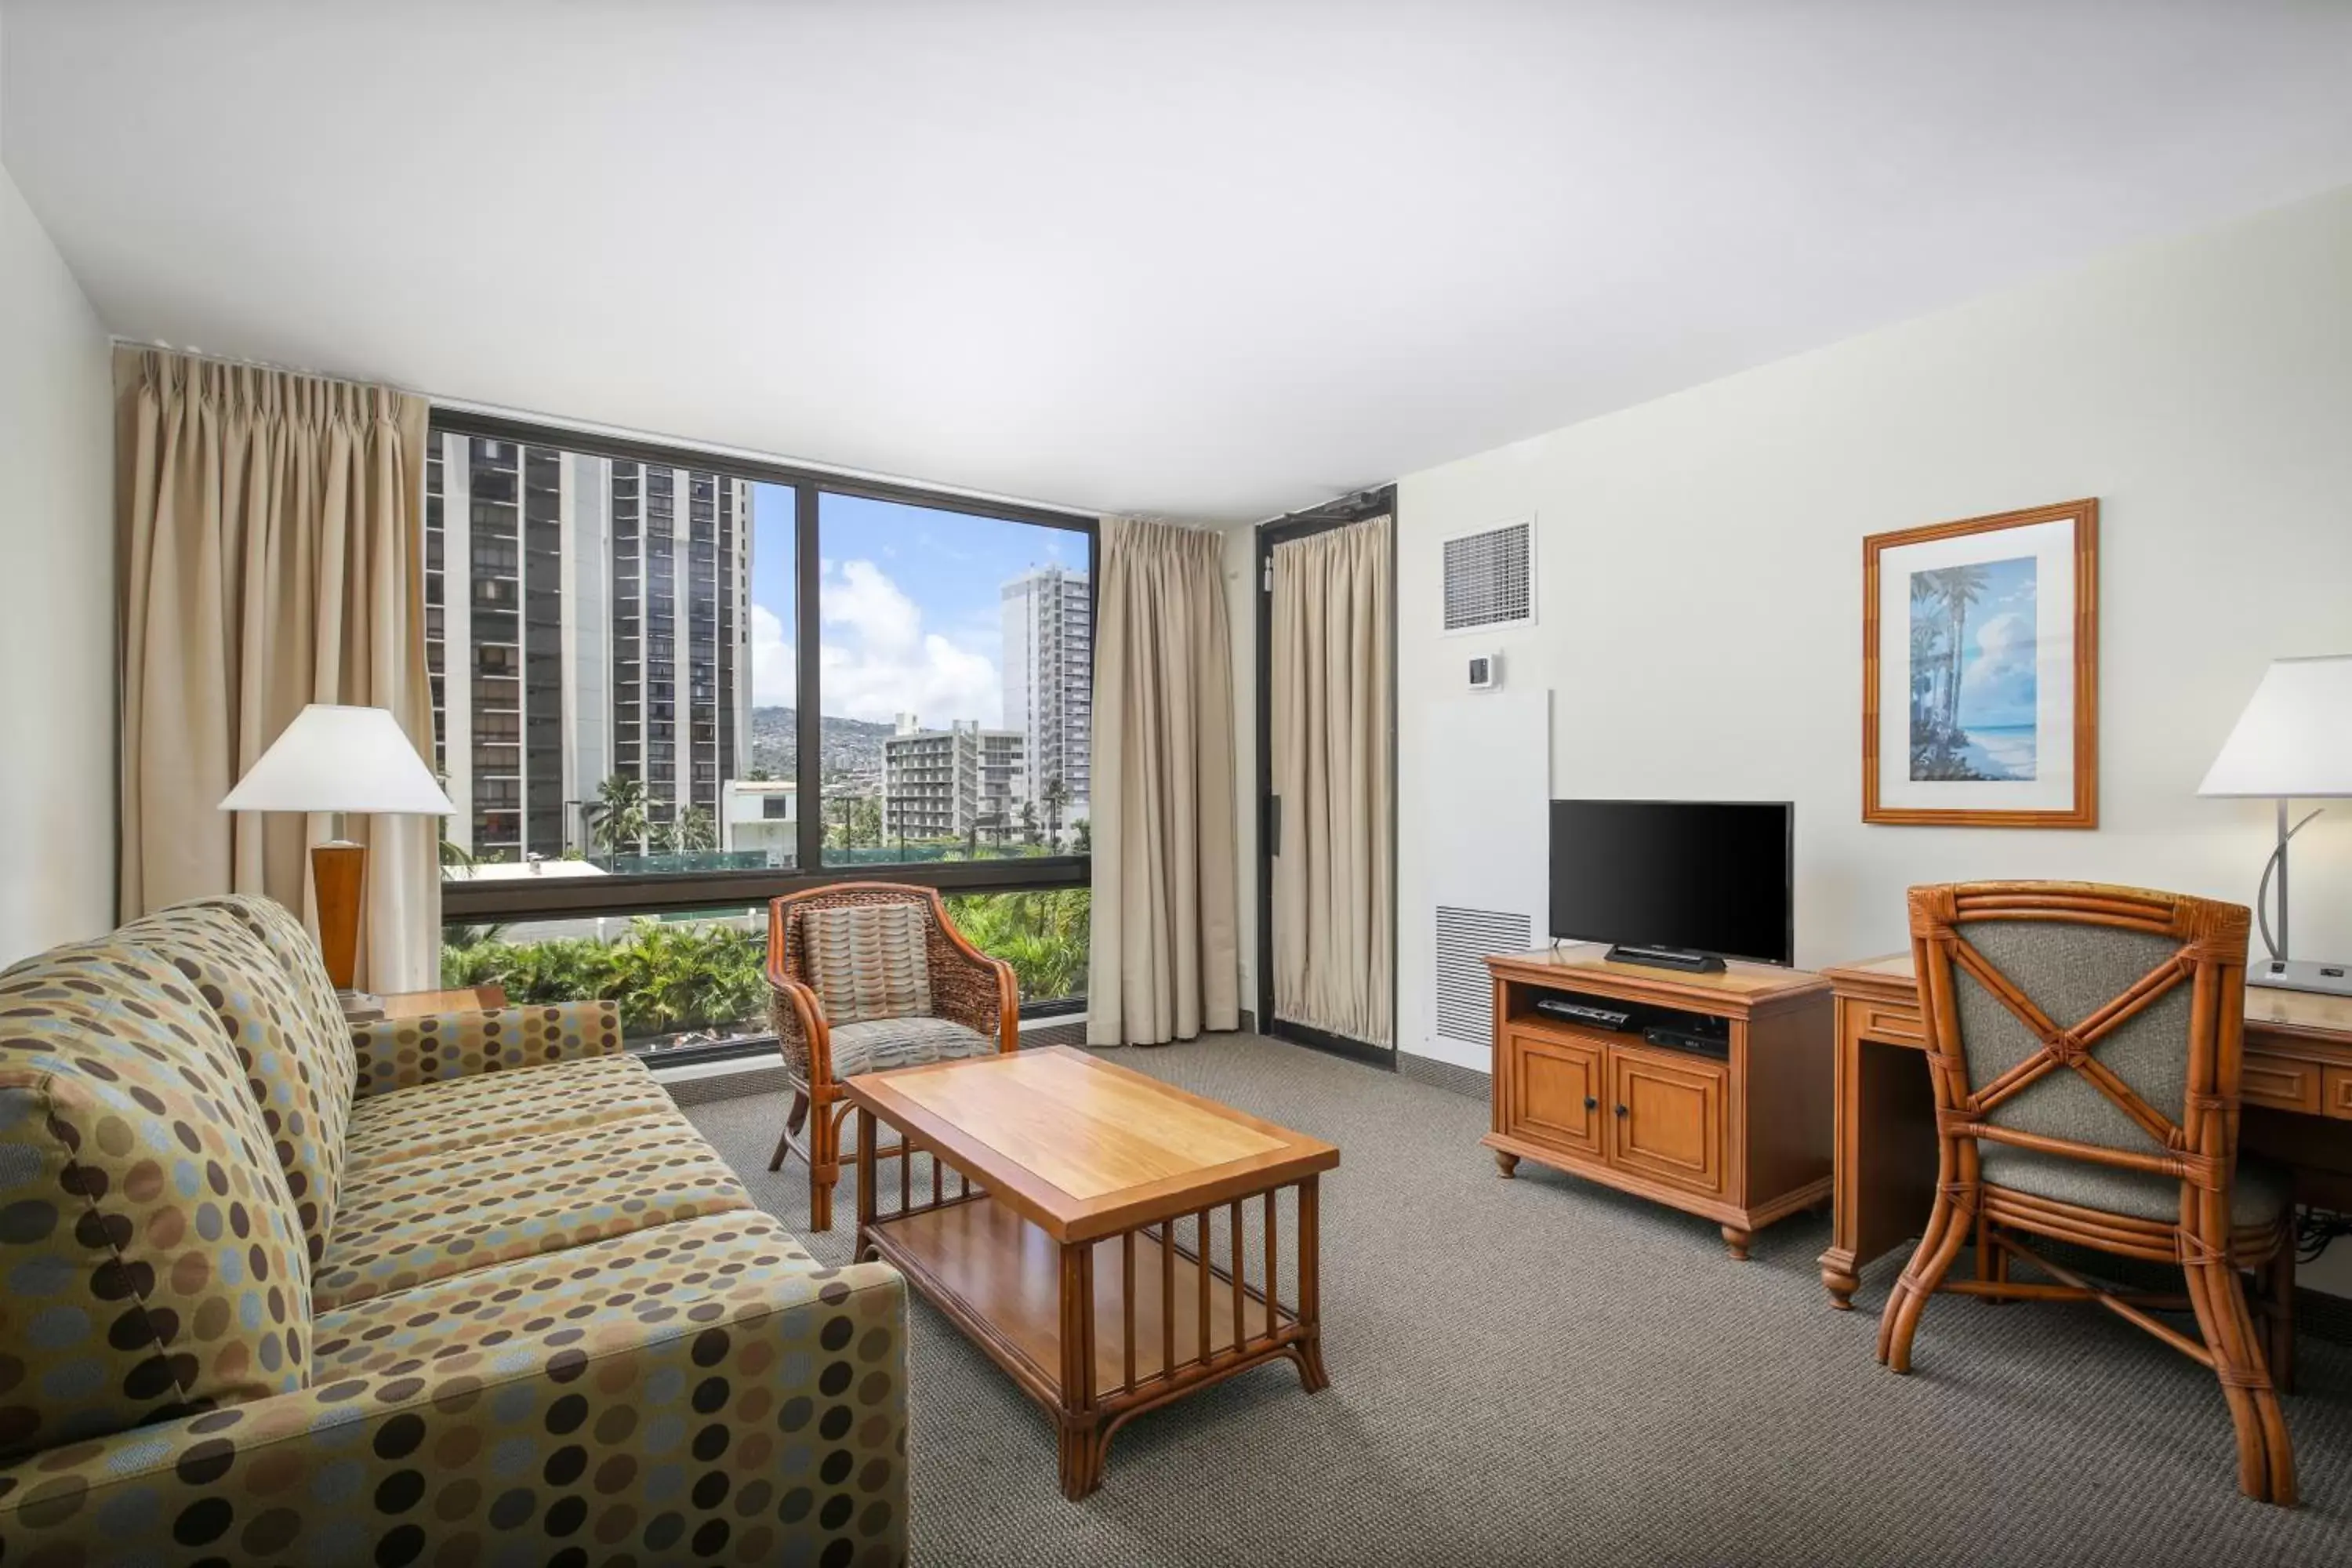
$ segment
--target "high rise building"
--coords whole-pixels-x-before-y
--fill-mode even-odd
[[[699,811],[715,834],[723,782],[740,773],[750,743],[749,593],[751,488],[747,481],[669,467],[611,461],[612,770],[644,783],[650,823],[674,823],[687,808]]]
[[[1009,730],[983,730],[973,721],[956,721],[945,731],[920,729],[912,714],[901,714],[896,733],[883,740],[882,822],[885,837],[939,838],[999,829],[1008,834],[1014,828],[1024,757],[1024,737]]]
[[[517,860],[588,847],[582,808],[615,773],[641,783],[652,823],[669,823],[689,805],[718,818],[721,782],[735,773],[749,731],[748,629],[750,488],[745,480],[446,433],[428,443],[425,480],[427,648],[436,723],[436,758],[457,810],[445,835],[480,859]]]
[[[1061,817],[1066,823],[1084,816],[1088,797],[1091,721],[1091,603],[1087,574],[1057,567],[1034,568],[1002,587],[1003,724],[1024,739],[1027,773],[1019,792],[1045,816],[1047,787],[1058,777],[1067,795]]]

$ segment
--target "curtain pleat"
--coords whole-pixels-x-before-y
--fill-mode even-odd
[[[1239,1026],[1239,958],[1231,645],[1217,535],[1164,524],[1106,518],[1101,527],[1091,800],[1094,865],[1087,1031],[1090,1045],[1154,1044]]]
[[[1270,663],[1270,771],[1283,817],[1279,853],[1273,858],[1273,938],[1276,1016],[1374,1046],[1393,1046],[1393,876],[1390,697],[1390,520],[1383,516],[1274,547]]]
[[[427,409],[425,400],[382,388],[130,348],[116,356],[123,659],[120,911],[127,919],[184,898],[225,891],[263,891],[313,921],[306,846],[326,837],[327,817],[221,813],[218,802],[306,703],[327,702],[388,708],[425,757],[432,756],[432,710],[425,661],[422,489]],[[345,835],[371,847],[360,985],[376,990],[426,989],[436,982],[439,940],[438,823],[426,817],[351,817]]]

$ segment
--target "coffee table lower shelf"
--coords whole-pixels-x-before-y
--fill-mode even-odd
[[[1247,1281],[1244,1199],[1085,1242],[1064,1244],[978,1189],[910,1212],[861,1220],[857,1253],[891,1263],[1054,1415],[1057,1424],[1062,1490],[1076,1500],[1098,1486],[1111,1436],[1131,1416],[1270,1361],[1291,1358],[1309,1393],[1326,1386],[1315,1310],[1316,1194],[1312,1177],[1300,1184],[1295,1237],[1302,1314]],[[1261,1223],[1265,1280],[1275,1279],[1280,1226]],[[1274,1220],[1275,1193],[1250,1194]],[[1228,1264],[1202,1263],[1203,1238],[1212,1259],[1223,1251]],[[1223,1216],[1224,1247],[1218,1246],[1218,1214]]]

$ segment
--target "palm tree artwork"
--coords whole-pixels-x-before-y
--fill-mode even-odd
[[[2016,614],[2002,616],[2003,626],[1981,626],[1971,615],[1995,589],[1998,574],[2005,605],[2020,605],[2029,626],[2032,614],[2032,562],[2030,558],[2013,562],[1961,563],[1913,573],[1910,578],[1910,777],[1915,781],[1987,781],[2016,776],[2000,771],[2000,761],[1980,763],[1987,753],[1963,721],[1964,701],[1982,715],[1989,663],[1982,656],[1971,663],[1968,642],[1973,631],[1982,637],[2017,626]],[[2019,635],[2012,629],[2005,641],[2014,642]],[[2025,632],[2023,646],[2030,647],[2031,631]]]

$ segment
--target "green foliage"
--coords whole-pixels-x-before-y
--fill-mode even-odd
[[[742,1032],[742,1025],[756,1027],[764,1009],[763,943],[759,934],[719,923],[695,925],[641,918],[632,921],[627,934],[609,943],[594,938],[557,938],[521,944],[454,929],[441,952],[443,984],[458,988],[488,983],[501,984],[514,1005],[541,1005],[581,999],[610,999],[619,1004],[625,1033],[635,1037],[709,1028]]]
[[[958,928],[982,951],[1013,966],[1023,997],[1041,1000],[1083,995],[1087,990],[1090,891],[1085,888],[1045,891],[951,895],[947,902]]]
[[[825,846],[830,848],[853,848],[862,847],[880,847],[885,843],[881,802],[877,796],[852,795],[843,792],[830,794],[824,798],[831,820],[825,826]]]
[[[570,1000],[609,999],[619,1005],[625,1035],[640,1037],[707,1029],[734,1034],[761,1031],[767,997],[763,934],[722,922],[667,922],[645,916],[632,921],[626,933],[609,942],[592,937],[555,938],[528,942],[506,942],[501,927],[448,927],[441,957],[442,985],[451,988],[499,984],[515,1005],[545,1005]],[[1024,998],[1045,999],[1083,995],[1087,985],[1090,893],[1086,888],[1043,891],[953,895],[948,900],[955,923],[982,951],[1013,966]]]

